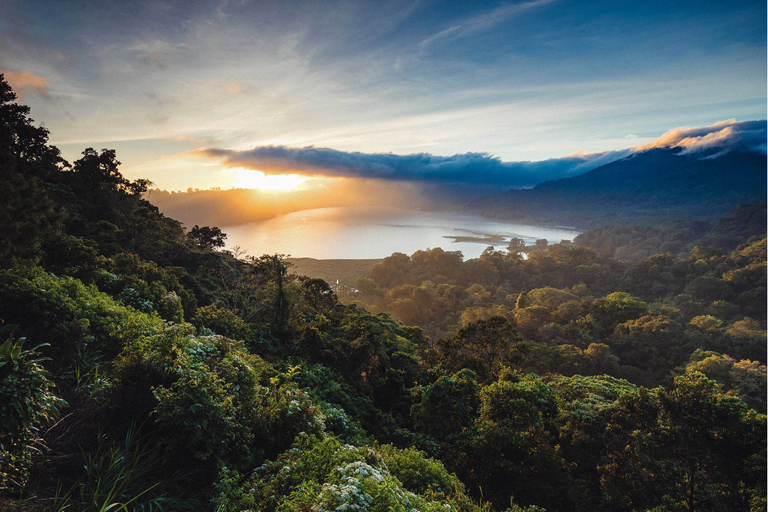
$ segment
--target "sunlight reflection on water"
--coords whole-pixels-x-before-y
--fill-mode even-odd
[[[360,259],[383,258],[395,252],[401,252],[409,255],[418,250],[440,247],[447,251],[461,251],[466,259],[478,257],[489,245],[504,249],[511,237],[523,238],[529,246],[542,237],[553,243],[572,239],[581,232],[572,229],[544,227],[488,220],[476,215],[462,213],[403,210],[386,207],[335,207],[299,211],[265,221],[222,227],[227,236],[227,249],[239,246],[246,254],[255,255],[278,253],[320,259]],[[491,235],[498,235],[491,238],[494,243],[474,241],[456,241],[449,237],[472,237],[484,239]]]

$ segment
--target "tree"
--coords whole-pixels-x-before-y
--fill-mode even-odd
[[[224,240],[228,237],[219,227],[210,227],[206,226],[200,227],[196,225],[188,232],[188,237],[197,243],[202,249],[209,249],[220,248],[225,246]]]
[[[441,348],[447,359],[447,364],[456,370],[467,368],[474,370],[479,376],[481,381],[487,381],[499,371],[504,364],[519,363],[526,346],[508,320],[498,315],[486,320],[481,320],[470,324],[460,329],[455,337],[441,342]]]
[[[477,458],[475,470],[484,494],[499,510],[511,503],[543,505],[547,510],[568,510],[573,508],[570,493],[570,479],[566,471],[566,464],[555,447],[553,421],[557,411],[556,395],[535,375],[526,375],[504,369],[497,381],[483,387],[480,397],[481,403],[475,429],[475,435],[470,442],[471,449]]]
[[[60,220],[41,178],[57,172],[65,163],[57,148],[48,145],[48,131],[41,127],[35,127],[28,115],[30,111],[29,107],[14,103],[16,95],[0,73],[0,177],[3,185],[0,189],[0,260],[10,257],[30,257],[36,250],[39,244],[58,224]]]
[[[248,260],[251,265],[251,271],[259,282],[272,284],[275,288],[272,304],[272,310],[274,314],[271,328],[273,332],[282,338],[287,334],[290,304],[285,290],[285,283],[289,268],[291,264],[285,261],[285,255],[281,254],[274,254],[272,255],[264,255],[258,258],[252,257]]]
[[[119,192],[129,195],[139,197],[149,189],[153,184],[150,180],[142,179],[131,181],[125,178],[119,171],[120,162],[116,159],[116,151],[112,149],[102,149],[100,153],[89,147],[84,150],[81,158],[74,163],[73,170],[80,183],[93,190],[100,188],[115,192]]]
[[[84,150],[80,159],[75,162],[74,167],[74,171],[81,181],[88,184],[92,188],[97,188],[103,186],[112,190],[124,190],[130,182],[122,176],[118,169],[120,162],[116,160],[116,154],[115,150],[102,149],[100,153],[89,147]]]
[[[638,388],[627,381],[604,375],[590,376],[576,375],[571,377],[554,376],[546,384],[558,396],[558,413],[555,421],[557,425],[559,452],[569,463],[569,471],[579,488],[577,492],[578,504],[576,510],[593,512],[600,509],[599,504],[602,498],[598,468],[607,448],[604,438],[606,425],[609,421],[621,395],[637,395]]]
[[[59,167],[66,164],[56,147],[48,145],[48,130],[33,125],[33,120],[29,117],[30,107],[15,103],[16,95],[0,72],[0,175],[15,172],[40,176],[44,176],[59,170]]]
[[[511,238],[509,243],[507,249],[510,254],[516,254],[523,251],[525,247],[525,243],[523,239],[519,238]]]
[[[464,369],[453,375],[449,376],[441,376],[431,384],[420,388],[420,401],[411,407],[411,416],[420,430],[431,435],[439,441],[445,441],[451,436],[459,433],[471,427],[474,422],[479,405],[480,386],[477,382],[475,373],[469,369]]]
[[[522,291],[518,296],[516,302],[516,309],[523,309],[528,306],[528,294],[526,291]]]
[[[609,509],[658,510],[685,510],[689,512],[704,510],[750,510],[765,495],[765,416],[748,409],[741,400],[722,394],[720,386],[698,372],[688,372],[675,378],[673,389],[668,391],[662,388],[640,393],[633,398],[625,397],[606,430],[608,445],[613,447],[601,469],[603,486]]]
[[[614,292],[602,298],[594,299],[592,312],[587,318],[592,321],[593,328],[598,335],[605,336],[609,335],[618,324],[639,318],[647,313],[649,308],[647,303],[641,301],[627,293],[623,292]]]
[[[676,366],[682,363],[694,348],[687,346],[683,335],[684,329],[682,325],[667,316],[650,314],[618,324],[615,328],[611,341],[612,350],[621,358],[623,364],[632,366],[642,370],[641,384],[653,385],[659,382]]]

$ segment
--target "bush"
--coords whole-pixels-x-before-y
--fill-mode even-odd
[[[222,308],[212,305],[197,308],[195,317],[190,321],[198,328],[204,327],[210,329],[216,333],[221,335],[240,340],[244,340],[248,338],[250,330],[247,324],[232,310],[226,308]]]
[[[148,416],[154,419],[160,442],[174,455],[209,469],[214,468],[219,461],[236,468],[250,467],[286,449],[299,432],[321,433],[324,429],[323,414],[287,375],[279,374],[268,379],[266,374],[267,364],[259,357],[248,353],[241,342],[217,335],[197,336],[190,324],[166,326],[130,345],[121,356],[116,368],[117,379],[112,390],[113,408],[126,409],[121,401],[137,400],[133,419],[141,423]]]
[[[54,385],[49,378],[49,374],[41,364],[44,358],[39,358],[36,350],[39,346],[29,350],[22,350],[25,339],[16,340],[8,339],[0,346],[0,490],[12,488],[22,489],[31,466],[33,453],[44,447],[37,430],[58,415],[61,408],[67,406],[65,401],[55,396],[50,390]]]
[[[391,447],[359,447],[343,445],[333,437],[322,438],[300,433],[292,448],[273,461],[267,462],[244,479],[238,473],[225,468],[221,473],[218,485],[219,495],[214,501],[221,512],[230,512],[253,509],[284,512],[299,510],[341,510],[404,511],[411,510],[443,512],[448,510],[483,511],[463,494],[463,486],[436,461],[425,458],[423,453],[413,449],[401,450]]]
[[[71,367],[97,353],[109,359],[119,353],[123,345],[162,325],[160,317],[146,315],[124,306],[93,286],[86,286],[81,281],[67,277],[57,277],[38,267],[0,270],[0,310],[6,323],[16,326],[31,341],[51,344],[45,355],[51,355],[55,369]]]

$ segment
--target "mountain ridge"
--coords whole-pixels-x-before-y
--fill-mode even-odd
[[[764,201],[766,193],[766,155],[752,151],[732,150],[725,154],[684,154],[680,148],[668,149],[651,149],[604,165],[580,175],[541,183],[529,189],[512,189],[498,194],[481,197],[465,203],[467,207],[485,216],[498,219],[566,224],[587,228],[605,224],[668,224],[677,220],[691,221],[698,220],[715,221],[737,205]]]

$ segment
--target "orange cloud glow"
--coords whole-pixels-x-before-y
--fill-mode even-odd
[[[227,83],[226,89],[229,93],[236,94],[240,94],[245,93],[247,89],[241,83],[237,82],[232,82],[228,84]]]
[[[25,92],[30,91],[35,93],[45,98],[49,98],[48,84],[52,81],[48,78],[38,76],[28,72],[24,72],[4,71],[3,73],[6,79],[22,99]]]
[[[235,184],[235,188],[242,188],[266,190],[272,190],[289,191],[304,183],[308,178],[304,176],[299,176],[294,174],[280,175],[267,175],[263,172],[240,168],[234,170],[237,172]]]
[[[638,151],[644,151],[657,148],[679,147],[684,148],[688,151],[699,149],[704,149],[727,142],[736,136],[740,126],[745,123],[738,123],[735,119],[723,120],[706,127],[698,128],[682,127],[673,129],[665,133],[660,137],[652,142],[634,147]]]

